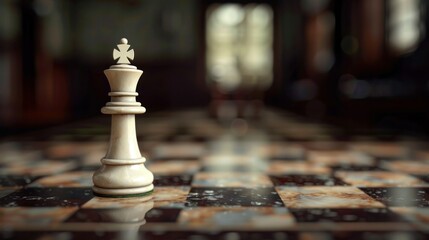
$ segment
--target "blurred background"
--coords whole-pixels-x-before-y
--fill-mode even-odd
[[[139,101],[151,112],[196,108],[205,109],[214,117],[226,117],[264,118],[260,111],[267,107],[276,108],[296,113],[312,120],[334,124],[350,130],[385,129],[396,133],[423,136],[428,133],[429,73],[428,2],[423,0],[267,0],[263,1],[167,0],[1,0],[0,5],[0,131],[5,135],[102,115],[99,110],[108,100],[109,85],[102,71],[113,64],[112,50],[122,37],[127,37],[136,54],[133,64],[145,71],[138,85]]]

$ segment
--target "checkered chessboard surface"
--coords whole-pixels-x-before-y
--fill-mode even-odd
[[[429,239],[429,145],[425,141],[396,136],[387,140],[382,134],[350,136],[333,127],[304,121],[290,114],[268,111],[260,121],[238,119],[221,121],[208,118],[202,111],[188,111],[171,113],[160,113],[138,119],[137,126],[139,143],[143,155],[148,158],[147,166],[155,175],[153,199],[148,201],[138,198],[114,199],[95,197],[92,192],[92,174],[100,165],[99,160],[105,155],[108,142],[110,125],[107,118],[87,121],[4,140],[0,145],[0,239],[223,239],[227,240],[252,239]]]

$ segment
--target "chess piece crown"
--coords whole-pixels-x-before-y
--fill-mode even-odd
[[[135,55],[134,54],[134,50],[130,48],[130,44],[129,46],[128,41],[126,38],[122,38],[117,46],[118,49],[113,49],[113,59],[117,61],[117,65],[114,65],[109,68],[124,68],[137,69],[137,67],[132,65],[129,64],[131,64],[130,60],[133,60]]]

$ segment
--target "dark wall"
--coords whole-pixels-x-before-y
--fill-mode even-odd
[[[112,51],[122,37],[127,37],[136,54],[133,64],[145,71],[137,88],[140,94],[138,98],[149,111],[203,106],[208,103],[208,90],[197,80],[198,51],[200,42],[198,2],[193,0],[171,1],[166,0],[154,1],[110,1],[92,0],[32,1],[21,1],[4,1],[0,3],[1,14],[0,35],[0,67],[4,70],[0,76],[1,83],[0,120],[1,125],[22,128],[63,122],[84,117],[100,115],[99,110],[108,99],[109,86],[102,71],[113,64]]]

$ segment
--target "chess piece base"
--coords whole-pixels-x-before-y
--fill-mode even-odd
[[[116,198],[125,198],[140,197],[138,198],[145,197],[142,201],[147,201],[152,199],[153,188],[154,188],[153,184],[151,184],[151,185],[143,187],[135,188],[123,189],[116,189],[102,188],[94,186],[93,188],[93,192],[95,196],[101,197]]]

